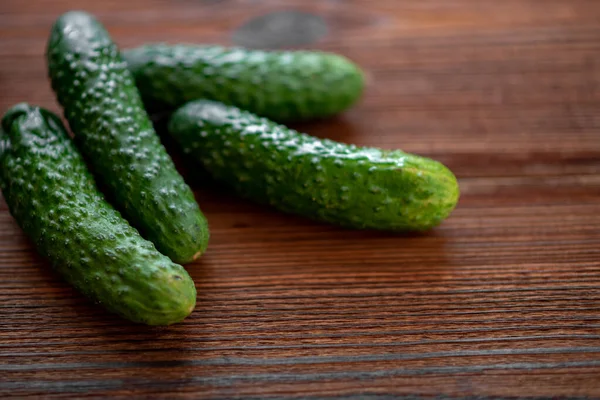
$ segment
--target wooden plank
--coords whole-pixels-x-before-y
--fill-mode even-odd
[[[87,2],[68,0],[22,2],[5,0],[0,5],[0,109],[25,100],[60,112],[48,83],[43,53],[50,25],[59,14],[71,8],[96,12],[123,47],[154,41],[232,44],[233,31],[254,17],[291,9],[314,13],[327,21],[329,35],[306,47],[341,52],[365,67],[370,80],[363,102],[339,118],[293,126],[318,136],[364,145],[398,148],[438,158],[457,173],[463,194],[458,208],[444,225],[426,234],[412,235],[350,231],[284,214],[242,200],[213,184],[188,177],[211,224],[212,239],[206,256],[188,268],[198,287],[198,308],[186,322],[165,329],[130,325],[87,301],[52,272],[14,222],[3,202],[0,207],[0,396],[68,397],[149,396],[202,398],[341,397],[352,399],[417,398],[435,395],[444,398],[550,397],[600,397],[600,54],[600,3],[593,0],[521,0],[321,1],[243,0],[166,2],[146,0]]]

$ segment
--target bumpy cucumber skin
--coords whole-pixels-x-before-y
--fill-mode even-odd
[[[459,194],[458,182],[452,172],[439,162],[399,151],[388,151],[372,148],[362,148],[317,138],[302,134],[240,109],[211,101],[190,102],[175,112],[169,123],[169,132],[182,147],[184,152],[199,160],[215,179],[226,183],[243,196],[261,203],[269,204],[281,210],[340,225],[355,228],[407,231],[427,230],[441,223],[457,205]]]
[[[146,106],[152,111],[173,110],[189,101],[200,99],[209,99],[233,105],[279,122],[306,120],[327,117],[341,112],[353,105],[361,96],[364,86],[364,77],[360,68],[342,56],[330,53],[302,51],[265,51],[213,46],[175,45],[153,44],[122,52],[135,79]]]
[[[47,55],[52,85],[62,106],[80,148],[93,173],[106,190],[109,198],[131,223],[147,239],[153,242],[160,251],[177,263],[186,263],[194,260],[206,250],[209,235],[207,222],[200,210],[192,192],[178,172],[154,130],[142,103],[132,78],[115,45],[101,24],[91,16],[82,12],[70,12],[61,16],[54,24],[49,41]]]
[[[131,321],[153,325],[167,325],[181,321],[192,312],[196,301],[196,290],[193,282],[185,269],[157,251],[152,243],[143,239],[103,198],[77,149],[68,137],[59,118],[46,110],[20,103],[8,111],[2,120],[0,135],[0,186],[11,213],[42,255],[49,259],[57,271],[69,282],[88,297],[100,303],[110,310]]]

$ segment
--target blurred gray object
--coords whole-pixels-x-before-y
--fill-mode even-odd
[[[320,16],[308,13],[297,11],[283,11],[279,12],[275,12],[254,18],[244,24],[233,33],[232,39],[235,44],[250,48],[280,48],[284,47],[306,45],[314,42],[327,34],[328,30],[326,22]]]

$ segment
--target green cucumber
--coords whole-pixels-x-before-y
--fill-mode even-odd
[[[451,213],[458,201],[459,189],[456,178],[448,168],[434,160],[398,151],[389,151],[373,148],[362,148],[317,138],[302,134],[238,108],[207,100],[199,100],[187,104],[174,113],[169,123],[169,132],[181,146],[184,153],[199,161],[216,180],[227,184],[242,196],[264,204],[269,204],[281,210],[348,227],[387,230],[426,230],[439,224]]]
[[[358,101],[364,89],[364,75],[360,68],[343,56],[329,53],[312,51],[264,51],[212,46],[176,45],[152,44],[124,51],[123,55],[135,79],[145,104],[150,111],[171,111],[189,101],[199,99],[210,99],[237,106],[265,117],[282,122],[304,120],[327,117],[342,112]]]
[[[178,172],[156,133],[144,108],[130,73],[121,57],[118,49],[102,25],[90,15],[82,12],[70,12],[61,16],[54,24],[48,44],[47,55],[52,85],[62,106],[78,145],[95,176],[115,206],[145,238],[153,242],[160,251],[179,264],[192,261],[205,251],[209,235],[207,223],[196,202],[192,192]]]
[[[68,136],[59,117],[44,109],[26,104],[19,104],[10,109],[3,118],[0,133],[0,187],[11,213],[38,250],[66,280],[87,296],[114,312],[131,321],[153,325],[167,325],[181,321],[193,311],[196,300],[196,290],[192,280],[184,268],[158,252],[152,243],[142,238],[102,196],[77,149]]]

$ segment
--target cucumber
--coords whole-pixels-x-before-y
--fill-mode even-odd
[[[266,51],[210,46],[152,44],[124,51],[123,55],[134,77],[147,108],[153,112],[173,110],[189,101],[199,99],[210,99],[237,106],[265,117],[282,122],[323,118],[342,112],[358,101],[364,89],[364,75],[360,68],[343,56],[329,53],[312,51]]]
[[[178,172],[156,133],[144,108],[132,78],[121,57],[118,49],[102,25],[90,15],[82,12],[70,12],[60,16],[52,28],[47,51],[48,66],[53,88],[74,134],[76,142],[92,171],[108,198],[115,206],[144,237],[154,243],[159,251],[179,263],[192,262],[206,250],[209,235],[207,222],[200,210],[192,192]]]
[[[110,310],[131,321],[153,325],[167,325],[181,321],[193,311],[196,300],[196,290],[192,280],[184,268],[158,252],[152,243],[142,238],[102,196],[76,147],[67,135],[59,117],[44,109],[23,103],[13,107],[2,118],[0,134],[0,187],[11,213],[38,250],[66,280],[84,294]]]
[[[175,112],[169,122],[169,133],[180,144],[184,153],[200,162],[215,179],[225,183],[242,196],[264,204],[268,204],[284,211],[331,223],[354,228],[407,231],[427,230],[441,223],[456,206],[459,196],[458,182],[452,172],[438,161],[398,151],[390,151],[373,148],[362,148],[317,138],[302,134],[238,108],[207,100],[199,100],[187,104]]]

